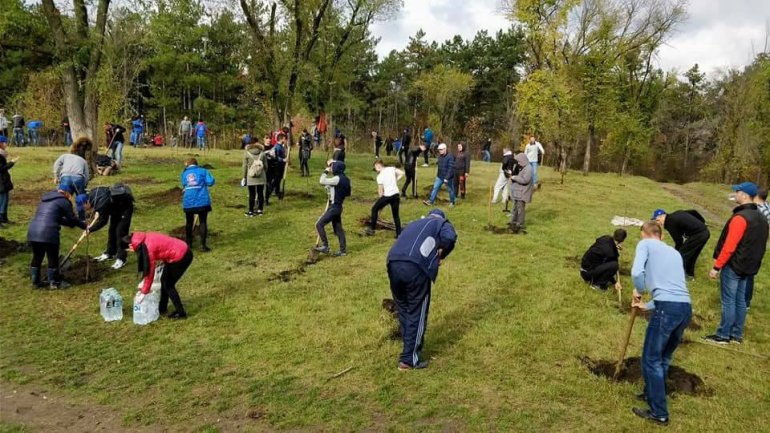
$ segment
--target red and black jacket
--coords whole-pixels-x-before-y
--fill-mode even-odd
[[[736,207],[733,211],[733,215],[726,224],[719,239],[713,256],[715,260],[714,269],[719,270],[728,265],[738,274],[742,276],[751,276],[758,273],[766,248],[768,237],[768,225],[755,204],[749,203]]]

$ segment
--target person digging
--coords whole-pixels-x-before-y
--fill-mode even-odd
[[[686,274],[690,279],[695,279],[695,268],[696,262],[702,250],[710,238],[710,233],[705,223],[705,219],[696,210],[682,210],[673,212],[668,214],[662,209],[656,209],[651,217],[664,227],[671,237],[675,244],[674,248],[682,254]]]
[[[666,403],[666,387],[665,382],[673,355],[692,316],[691,300],[686,284],[682,257],[679,252],[662,241],[662,228],[656,221],[646,221],[640,230],[641,240],[637,245],[631,273],[634,286],[632,308],[652,311],[645,337],[642,356],[642,372],[644,380],[644,392],[637,397],[641,400],[647,402],[649,409],[635,407],[631,410],[635,415],[660,425],[667,425],[669,421],[669,414]],[[652,301],[646,304],[642,302],[642,294],[647,292],[652,293]]]
[[[374,170],[378,173],[377,177],[378,193],[379,198],[374,204],[371,209],[371,213],[370,226],[366,228],[365,234],[370,236],[375,234],[376,227],[379,211],[389,204],[390,205],[395,226],[396,238],[401,234],[401,228],[399,210],[400,198],[398,186],[398,181],[404,176],[404,172],[394,167],[386,167],[381,159],[374,161]]]
[[[125,266],[126,262],[128,245],[123,242],[123,237],[128,236],[134,209],[134,199],[131,189],[122,183],[117,183],[111,187],[101,186],[93,189],[89,192],[86,210],[93,210],[96,218],[88,229],[90,233],[100,230],[109,222],[108,235],[108,243],[104,253],[94,259],[100,262],[116,258],[111,268],[117,270]]]
[[[327,254],[330,252],[328,240],[325,228],[327,224],[331,223],[335,234],[338,237],[340,249],[333,256],[347,256],[345,232],[343,228],[341,216],[342,216],[344,199],[351,195],[351,183],[349,179],[345,174],[345,164],[340,161],[328,160],[326,169],[321,175],[319,183],[326,188],[328,197],[328,208],[316,223],[316,229],[322,244],[315,248],[316,251]]]

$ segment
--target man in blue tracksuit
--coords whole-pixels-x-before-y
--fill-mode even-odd
[[[437,174],[429,200],[424,201],[423,204],[430,206],[434,204],[441,186],[445,184],[449,192],[450,202],[450,207],[454,207],[455,203],[456,194],[453,187],[453,180],[455,168],[455,160],[453,155],[448,154],[446,144],[442,143],[438,146],[439,155],[437,163]]]
[[[441,261],[447,257],[454,248],[457,238],[454,228],[440,209],[433,209],[427,216],[408,225],[391,248],[387,257],[387,267],[392,295],[398,310],[399,320],[403,334],[403,347],[398,366],[399,370],[419,369],[427,367],[427,361],[420,360],[420,353],[423,346],[430,301],[431,283],[435,282]]]
[[[633,307],[652,311],[644,342],[642,357],[642,371],[645,383],[644,393],[638,397],[647,402],[650,409],[632,408],[633,413],[641,418],[666,426],[669,421],[669,414],[667,409],[665,380],[667,376],[673,353],[679,344],[692,316],[691,301],[686,283],[682,256],[679,252],[662,241],[662,227],[656,221],[648,221],[642,226],[641,233],[642,240],[638,243],[631,274],[635,288],[633,295]],[[646,304],[641,302],[641,294],[646,292],[652,293],[652,301]]]

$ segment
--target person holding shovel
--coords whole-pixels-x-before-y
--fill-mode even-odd
[[[172,319],[186,319],[187,315],[175,285],[189,267],[193,259],[192,251],[186,243],[176,238],[159,233],[151,232],[136,232],[123,238],[123,242],[129,245],[130,250],[137,253],[138,272],[144,276],[141,291],[144,295],[150,293],[155,274],[157,262],[162,262],[164,266],[161,276],[161,290],[159,308],[159,313],[164,316],[167,312],[168,302],[170,298],[176,310],[167,316]],[[143,297],[138,302],[142,302]]]
[[[47,275],[48,279],[47,285],[51,289],[60,289],[69,287],[69,283],[63,282],[59,270],[60,229],[62,225],[69,227],[77,227],[86,230],[86,223],[75,216],[72,207],[71,198],[76,188],[71,184],[63,184],[58,189],[44,194],[28,227],[27,239],[32,249],[33,254],[30,266],[30,271],[33,288],[44,288],[47,284],[41,280],[41,267],[43,258],[47,255],[48,263]]]
[[[208,214],[212,209],[210,195],[208,189],[215,184],[215,179],[208,170],[198,166],[198,162],[196,158],[191,158],[186,161],[186,167],[181,176],[181,183],[184,191],[183,200],[183,207],[186,219],[185,232],[187,246],[192,246],[195,217],[198,217],[201,242],[201,251],[206,252],[211,250],[207,245],[207,218]]]
[[[673,355],[692,316],[691,299],[687,288],[682,257],[679,252],[662,241],[663,234],[661,225],[654,221],[646,221],[641,228],[641,240],[637,245],[631,273],[634,287],[632,308],[652,311],[644,342],[642,357],[642,372],[645,384],[643,394],[637,396],[649,405],[649,409],[632,408],[633,413],[641,418],[666,426],[669,422],[669,414],[666,403],[666,393],[665,382]],[[652,293],[652,300],[646,304],[642,302],[642,293]]]
[[[317,220],[316,227],[321,243],[315,250],[319,252],[328,254],[330,252],[328,240],[325,229],[325,225],[332,223],[334,233],[338,237],[340,248],[334,255],[338,257],[347,255],[345,232],[343,228],[341,216],[342,216],[344,199],[351,195],[351,184],[349,179],[345,174],[345,163],[338,161],[328,160],[326,169],[321,175],[320,180],[320,184],[326,188],[328,196],[328,204],[326,212]]]
[[[627,235],[626,229],[616,229],[612,236],[606,235],[599,237],[583,256],[581,262],[580,274],[582,279],[590,284],[593,289],[602,291],[606,291],[609,284],[615,284],[616,290],[621,291],[620,281],[616,281],[616,275],[619,270],[619,252]]]
[[[126,250],[129,246],[121,240],[128,235],[134,209],[134,199],[131,189],[123,183],[117,183],[111,187],[101,186],[91,190],[88,197],[87,209],[93,210],[95,219],[88,229],[89,233],[95,232],[106,226],[109,220],[107,249],[94,260],[101,262],[115,258],[117,258],[111,268],[117,270],[125,266],[127,257]]]
[[[428,362],[420,358],[423,346],[431,295],[431,284],[436,280],[441,262],[453,251],[457,240],[457,235],[453,226],[446,218],[445,214],[440,209],[434,209],[428,212],[427,216],[408,225],[389,251],[387,258],[387,269],[392,295],[397,307],[400,325],[403,332],[403,349],[399,357],[398,370],[422,369],[428,367]]]
[[[375,234],[377,220],[379,212],[386,206],[390,205],[394,221],[396,234],[396,238],[401,234],[401,228],[399,212],[400,199],[397,181],[404,177],[404,172],[394,167],[386,167],[381,159],[377,159],[374,164],[374,168],[377,173],[378,199],[371,208],[371,213],[370,226],[366,228],[365,234],[370,236]]]

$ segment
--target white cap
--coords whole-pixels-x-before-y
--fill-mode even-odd
[[[445,150],[447,149],[447,145],[445,143],[441,143],[440,145],[439,143],[438,150]]]

